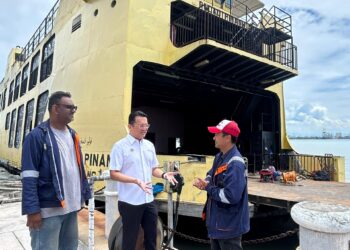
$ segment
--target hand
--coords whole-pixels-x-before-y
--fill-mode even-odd
[[[175,178],[174,176],[180,173],[178,172],[167,172],[164,174],[164,178],[170,182],[170,183],[174,185],[178,183],[178,182]]]
[[[193,183],[193,186],[197,187],[198,189],[203,190],[205,189],[209,182],[205,180],[200,178],[196,178]]]
[[[26,225],[31,229],[39,229],[41,226],[42,220],[41,215],[40,213],[36,213],[34,214],[28,214],[27,217],[27,223]]]
[[[152,186],[152,182],[148,182],[146,183],[140,180],[139,181],[138,179],[136,184],[145,192],[149,194],[151,194]]]

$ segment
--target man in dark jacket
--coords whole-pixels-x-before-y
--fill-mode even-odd
[[[78,236],[77,213],[81,208],[84,202],[90,198],[91,194],[84,170],[83,161],[78,135],[67,124],[73,120],[77,107],[73,103],[70,93],[59,91],[52,94],[49,99],[48,107],[50,119],[42,123],[35,128],[26,136],[23,147],[22,154],[22,181],[23,185],[22,200],[22,214],[27,214],[27,225],[30,231],[32,249],[47,249],[58,250],[56,249],[75,250],[78,248]]]
[[[241,236],[249,231],[250,227],[249,220],[248,195],[247,188],[247,181],[244,161],[235,144],[237,140],[240,130],[236,122],[227,120],[223,120],[216,127],[208,127],[209,132],[214,134],[215,147],[219,149],[220,153],[216,155],[213,165],[205,179],[198,178],[194,181],[193,185],[199,189],[207,191],[207,201],[205,206],[203,215],[205,218],[212,250],[231,250],[242,249],[241,242]]]

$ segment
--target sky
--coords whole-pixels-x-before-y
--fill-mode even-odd
[[[299,75],[286,81],[284,85],[285,104],[287,127],[287,133],[291,136],[320,136],[322,132],[339,133],[350,135],[350,21],[350,1],[340,0],[309,0],[305,1],[297,0],[264,0],[267,9],[274,5],[282,9],[292,15],[292,23],[293,41],[298,49],[298,67]],[[8,55],[12,47],[24,46],[57,0],[0,0],[0,80],[4,74]]]
[[[335,134],[340,132],[344,135],[350,135],[350,17],[350,1],[340,0],[309,0],[305,1],[297,0],[264,0],[265,7],[277,6],[292,15],[293,40],[298,49],[298,67],[299,75],[289,80],[284,83],[285,105],[287,125],[287,131],[289,135],[303,135],[307,136],[320,135],[324,131]]]

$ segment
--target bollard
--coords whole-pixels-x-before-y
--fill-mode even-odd
[[[291,215],[293,219],[300,227],[299,235],[300,245],[298,249],[303,250],[331,250],[335,249],[340,250],[350,250],[350,207],[342,205],[317,202],[304,201],[292,206]]]
[[[105,237],[108,239],[110,231],[113,225],[119,216],[118,202],[117,181],[112,180],[107,178],[106,183],[106,187],[104,192],[105,196]],[[107,173],[103,175],[107,176]],[[109,170],[108,172],[108,177],[109,175]]]

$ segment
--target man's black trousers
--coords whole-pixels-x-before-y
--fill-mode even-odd
[[[119,211],[122,218],[123,228],[123,233],[122,250],[135,250],[136,243],[140,226],[140,224],[144,231],[144,244],[145,250],[156,250],[157,226],[157,219],[158,215],[157,208],[154,201],[149,203],[138,205],[132,205],[125,202],[119,201],[118,204]]]

